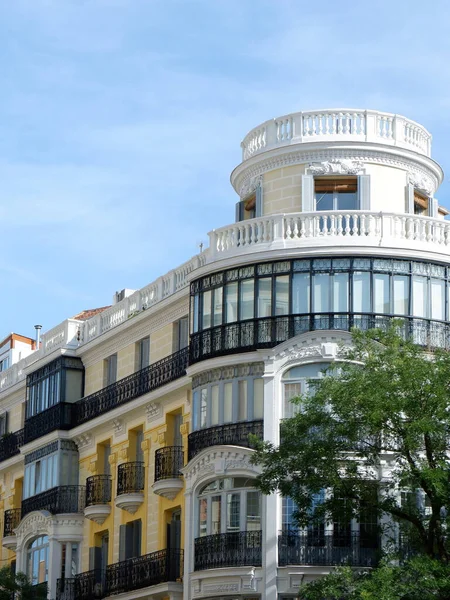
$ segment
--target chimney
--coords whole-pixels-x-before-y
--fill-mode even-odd
[[[36,345],[36,350],[39,350],[40,344],[40,330],[42,329],[42,325],[35,325],[34,327],[36,331],[35,343]]]

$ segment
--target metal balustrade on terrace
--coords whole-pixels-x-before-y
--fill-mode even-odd
[[[237,531],[225,533],[209,535],[195,539],[194,544],[194,571],[207,569],[244,566],[261,566],[262,562],[262,531]]]
[[[101,599],[110,596],[160,584],[166,582],[181,582],[183,573],[183,549],[164,549],[143,556],[132,558],[116,563],[107,566],[104,572],[98,569],[81,573],[70,579],[58,579],[57,586],[56,600],[91,600],[95,598]]]
[[[263,435],[263,420],[250,421],[224,424],[198,430],[191,433],[188,437],[188,459],[189,461],[202,450],[209,447],[217,445],[231,445],[245,447],[251,447],[249,436],[252,434],[262,439]]]
[[[35,495],[29,498],[22,500],[21,515],[22,520],[29,512],[45,510],[52,514],[77,513],[83,513],[86,496],[86,490],[85,486],[77,485],[64,485],[52,488]]]

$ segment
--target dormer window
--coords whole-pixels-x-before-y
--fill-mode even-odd
[[[345,210],[359,210],[357,177],[314,177],[315,210],[320,211]]]

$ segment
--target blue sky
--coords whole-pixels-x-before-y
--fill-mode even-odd
[[[450,173],[448,142],[450,135],[450,4],[447,0],[354,2],[305,2],[301,0],[18,0],[0,3],[0,120],[1,336],[13,331],[34,336],[33,324],[42,323],[44,331],[84,309],[110,304],[113,292],[126,287],[138,289],[197,253],[199,241],[207,242],[207,231],[233,221],[236,196],[229,183],[229,173],[240,160],[240,141],[248,130],[266,119],[297,110],[340,106],[377,109],[401,113],[424,124],[433,134],[433,157]],[[438,195],[441,203],[450,208],[450,187],[447,178]]]

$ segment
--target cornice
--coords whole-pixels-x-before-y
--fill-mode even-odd
[[[400,168],[421,179],[429,178],[435,191],[443,180],[443,172],[440,166],[432,159],[421,154],[404,149],[387,147],[382,145],[370,144],[370,146],[349,143],[345,144],[338,143],[335,147],[326,144],[306,145],[301,144],[283,147],[268,151],[251,158],[237,166],[231,174],[231,183],[238,194],[248,186],[248,182],[254,180],[265,173],[280,168],[300,164],[320,162],[349,160],[357,162],[378,164]]]

